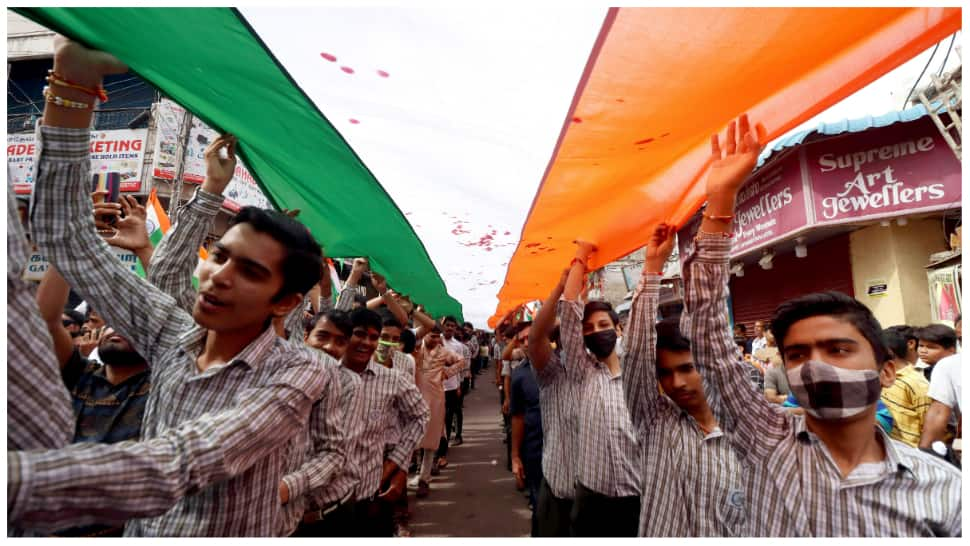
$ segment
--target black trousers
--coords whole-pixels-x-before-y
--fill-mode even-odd
[[[446,399],[446,413],[445,417],[446,431],[446,436],[449,441],[451,440],[453,427],[455,429],[456,436],[460,437],[462,433],[462,426],[463,422],[462,413],[461,400],[457,393],[457,390],[445,391]],[[457,420],[457,426],[452,422]]]
[[[435,455],[438,458],[442,457],[446,457],[448,453],[448,447],[449,449],[448,440],[444,437],[442,437],[439,442],[439,445]]]
[[[349,501],[327,515],[322,519],[311,524],[301,523],[291,537],[355,537],[357,530],[355,526],[355,510],[353,501]]]
[[[540,485],[535,511],[536,521],[536,537],[569,537],[571,532],[571,514],[573,506],[573,500],[556,497],[544,477]]]
[[[354,507],[354,524],[356,532],[354,536],[363,537],[393,537],[394,529],[394,503],[374,499],[370,500],[358,501]]]
[[[640,496],[620,497],[607,497],[591,490],[577,482],[576,487],[576,494],[571,515],[573,536],[580,537],[634,537],[638,536],[641,501]]]

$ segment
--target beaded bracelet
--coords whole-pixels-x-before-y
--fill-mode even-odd
[[[47,102],[55,105],[61,107],[75,109],[90,109],[92,105],[84,102],[74,101],[55,95],[51,92],[49,87],[43,87],[43,94]]]
[[[103,102],[108,102],[108,96],[103,86],[99,85],[95,88],[86,87],[81,85],[66,78],[50,69],[45,80],[50,84],[79,90],[87,94],[98,98]]]
[[[703,215],[704,217],[713,221],[729,222],[733,220],[734,215],[721,216],[712,215],[705,212]]]

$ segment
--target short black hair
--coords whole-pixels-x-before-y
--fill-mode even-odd
[[[907,341],[918,341],[918,334],[917,336],[918,329],[908,325],[895,325],[884,330],[884,333],[890,331],[903,337]]]
[[[524,322],[519,322],[509,328],[509,337],[514,337],[524,330],[532,325],[532,321],[522,321]]]
[[[856,328],[869,343],[873,350],[877,366],[881,368],[883,364],[892,358],[882,336],[882,328],[870,309],[857,300],[841,292],[835,291],[828,291],[810,294],[789,300],[779,305],[771,322],[771,329],[782,357],[784,359],[784,343],[785,337],[793,324],[799,321],[816,316],[831,316],[847,322]]]
[[[743,333],[746,333],[746,327],[742,322],[741,324],[740,322],[735,324],[734,328],[739,330]]]
[[[273,301],[277,301],[290,294],[306,294],[313,286],[319,282],[323,259],[321,248],[304,225],[280,212],[251,206],[242,208],[229,222],[230,228],[240,224],[247,224],[256,231],[268,235],[283,247],[285,254],[280,269],[283,275],[283,285]]]
[[[75,310],[71,309],[63,311],[63,314],[67,315],[71,320],[75,324],[81,327],[86,320],[85,315]]]
[[[584,308],[583,322],[587,321],[594,313],[602,311],[607,313],[610,317],[613,323],[614,327],[619,325],[619,318],[612,305],[604,301],[589,301]]]
[[[428,333],[433,333],[442,334],[443,332],[440,326],[436,322],[431,328]]]
[[[948,326],[941,324],[933,324],[919,329],[917,334],[920,341],[925,341],[938,344],[947,349],[955,348],[956,344],[956,333],[954,329]]]
[[[383,319],[382,327],[386,327],[397,328],[401,329],[402,331],[406,328],[402,325],[400,321],[393,317],[388,317]]]
[[[465,322],[463,325],[463,329],[464,327],[468,327],[474,329],[474,328],[473,324],[469,322]]]
[[[895,358],[905,360],[908,353],[908,340],[902,330],[897,327],[891,327],[883,330],[883,337],[887,348]]]
[[[681,352],[690,351],[691,347],[690,341],[682,334],[679,324],[679,319],[675,318],[668,318],[661,321],[656,324],[656,351],[665,350],[673,352]]]
[[[378,332],[381,331],[383,323],[379,314],[374,311],[364,308],[360,308],[355,310],[350,314],[350,318],[353,328],[361,327],[368,328],[372,328]]]
[[[401,336],[402,350],[405,354],[410,354],[414,352],[416,348],[416,337],[414,333],[409,329],[406,328],[402,330]]]
[[[349,338],[352,334],[353,329],[353,325],[350,318],[350,314],[344,311],[334,310],[318,312],[311,320],[307,329],[307,335],[318,325],[321,320],[325,318],[346,336]]]
[[[450,316],[446,316],[442,319],[441,324],[443,325],[446,323],[451,322],[455,324],[457,327],[458,323],[457,319],[453,316],[448,315]]]

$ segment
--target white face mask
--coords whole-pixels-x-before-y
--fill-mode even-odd
[[[827,420],[845,419],[858,415],[877,402],[881,394],[881,385],[879,373],[875,370],[854,370],[837,367],[824,362],[811,360],[804,363],[797,367],[787,370],[786,374],[792,391],[802,408],[809,414],[818,419]]]

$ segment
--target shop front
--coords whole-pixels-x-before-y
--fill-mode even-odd
[[[777,147],[739,191],[735,221],[735,242],[732,258],[731,292],[733,320],[751,327],[755,320],[769,321],[778,303],[814,291],[838,290],[856,298],[869,307],[884,326],[899,324],[923,325],[933,322],[950,322],[960,310],[959,236],[950,238],[959,224],[961,201],[961,165],[928,116],[919,108],[864,120],[846,120],[791,138],[798,142]],[[680,231],[682,257],[700,223],[699,214]]]

